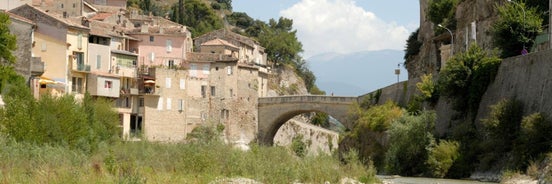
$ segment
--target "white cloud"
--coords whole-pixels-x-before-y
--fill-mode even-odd
[[[348,53],[367,50],[398,49],[404,49],[405,41],[410,33],[405,26],[398,25],[394,22],[385,22],[377,17],[374,13],[367,11],[356,5],[355,1],[351,0],[302,0],[289,8],[280,12],[281,16],[293,19],[294,27],[298,32],[298,38],[303,44],[304,54],[305,58],[318,54],[329,52]]]

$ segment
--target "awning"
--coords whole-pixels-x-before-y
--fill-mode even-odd
[[[146,80],[145,79],[144,84],[155,84],[155,81],[153,80]]]
[[[57,82],[53,80],[46,77],[41,76],[39,80],[39,83],[42,84],[53,84]]]

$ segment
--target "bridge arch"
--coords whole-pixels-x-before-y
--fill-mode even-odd
[[[272,145],[274,137],[281,126],[290,119],[300,114],[310,112],[323,112],[328,114],[342,123],[346,128],[351,129],[352,127],[352,123],[347,121],[347,114],[351,104],[358,101],[358,97],[317,96],[284,96],[280,97],[276,97],[260,98],[258,106],[258,127],[257,138],[260,144]]]

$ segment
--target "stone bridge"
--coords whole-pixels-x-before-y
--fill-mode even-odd
[[[283,96],[279,97],[273,97],[259,98],[258,103],[258,127],[257,138],[260,144],[272,145],[274,137],[280,127],[290,119],[299,114],[310,112],[323,112],[328,114],[342,123],[346,128],[351,129],[353,125],[352,123],[347,121],[347,113],[351,104],[358,101],[358,97],[321,96]]]

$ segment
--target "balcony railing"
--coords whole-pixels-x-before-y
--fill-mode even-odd
[[[90,65],[78,64],[77,65],[77,71],[90,72]]]

